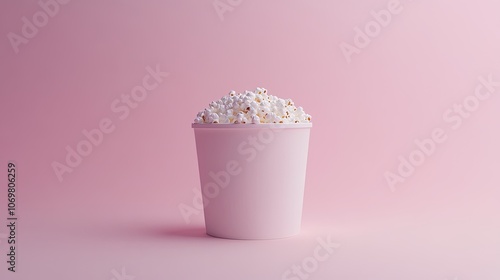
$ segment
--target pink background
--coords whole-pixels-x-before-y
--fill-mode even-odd
[[[319,237],[330,236],[342,246],[312,273],[308,279],[496,280],[500,278],[500,165],[500,87],[455,131],[442,118],[444,112],[474,93],[480,75],[500,81],[500,22],[498,1],[448,1],[400,0],[401,10],[348,64],[339,46],[342,41],[353,45],[355,31],[374,19],[370,12],[386,9],[390,0],[364,1],[266,1],[232,0],[233,8],[219,17],[211,1],[104,1],[88,0],[60,5],[60,9],[16,54],[7,36],[10,31],[20,35],[24,17],[30,18],[41,9],[37,1],[0,1],[0,82],[0,139],[1,221],[6,221],[6,176],[8,159],[18,163],[18,273],[7,272],[5,226],[0,227],[0,279],[119,279],[112,273],[122,269],[137,279],[281,279],[285,270],[311,256]],[[298,237],[266,241],[234,241],[205,237],[202,214],[192,218],[190,225],[185,223],[178,209],[179,204],[192,202],[192,189],[199,186],[193,130],[189,125],[199,109],[233,89],[241,91],[265,86],[272,94],[292,99],[313,116],[302,230]],[[396,172],[400,155],[407,157],[416,147],[412,141],[429,137],[435,128],[442,128],[449,138],[392,193],[384,178],[385,171]],[[84,138],[81,131],[95,129],[103,118],[110,118],[116,128],[60,183],[50,164],[64,161],[67,145],[74,147]],[[171,74],[123,121],[109,107],[113,101],[142,83],[148,65]]]

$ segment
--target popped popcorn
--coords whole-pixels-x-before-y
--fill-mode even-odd
[[[242,93],[237,93],[231,90],[228,95],[224,96],[219,100],[211,102],[207,108],[199,112],[194,120],[195,124],[252,124],[275,123],[311,123],[311,116],[305,113],[302,107],[296,107],[294,103],[291,99],[283,99],[268,94],[266,88],[258,88],[254,91],[246,91]]]

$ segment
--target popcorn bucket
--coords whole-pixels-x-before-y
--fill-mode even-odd
[[[195,135],[206,228],[207,234],[216,237],[235,239],[268,239],[289,237],[298,234],[300,230],[310,130],[312,123],[297,123],[295,124],[193,124]]]

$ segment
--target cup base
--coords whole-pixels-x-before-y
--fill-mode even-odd
[[[209,233],[207,230],[206,234],[211,237],[216,238],[234,240],[266,240],[283,239],[290,238],[298,235],[300,233],[299,232],[288,235],[276,236],[261,237],[241,236],[227,236],[219,234]]]

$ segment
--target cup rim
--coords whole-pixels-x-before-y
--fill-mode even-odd
[[[192,123],[192,128],[197,129],[201,129],[205,128],[210,129],[218,129],[222,128],[229,129],[237,128],[242,129],[252,129],[273,128],[278,128],[276,129],[285,128],[311,128],[313,123],[286,123],[288,124],[280,123],[274,123],[252,124],[202,124]]]

